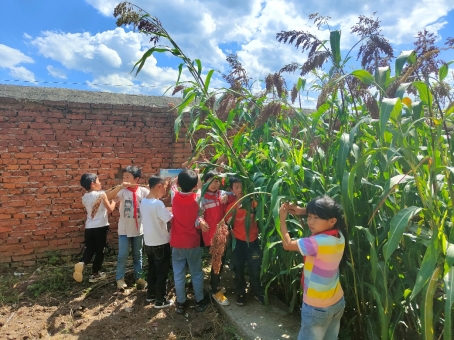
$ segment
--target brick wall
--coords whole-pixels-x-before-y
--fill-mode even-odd
[[[80,175],[86,172],[93,172],[98,174],[105,190],[119,183],[122,168],[132,163],[142,168],[143,177],[140,183],[146,183],[149,176],[156,173],[159,169],[180,167],[191,153],[190,145],[180,138],[176,143],[173,128],[174,114],[168,112],[169,108],[158,108],[146,106],[98,104],[47,101],[30,102],[7,98],[0,98],[0,262],[10,266],[31,265],[54,250],[64,257],[80,253],[83,240],[83,228],[86,215],[80,200],[85,190],[79,186]],[[109,216],[110,223],[109,244],[116,244],[118,209]]]

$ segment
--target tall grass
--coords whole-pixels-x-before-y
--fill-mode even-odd
[[[157,20],[130,4],[123,3],[115,10],[121,24],[133,24],[154,37],[167,38],[171,46],[150,49],[136,65],[139,71],[152,53],[167,51],[182,59],[180,71],[187,66],[194,79],[184,83],[177,80],[174,90],[182,90],[182,101],[175,124],[176,138],[184,125],[190,140],[200,137],[194,144],[194,161],[204,154],[215,167],[216,160],[223,159],[226,172],[235,173],[243,178],[248,192],[267,192],[271,195],[257,195],[256,217],[259,225],[263,252],[262,277],[267,293],[272,290],[284,298],[292,311],[299,304],[301,298],[300,279],[303,258],[298,254],[284,251],[280,242],[278,208],[282,201],[293,200],[302,206],[315,196],[327,194],[343,204],[348,227],[347,266],[341,270],[341,282],[344,289],[347,306],[340,333],[342,339],[400,339],[414,337],[428,339],[452,339],[452,307],[454,300],[454,277],[453,178],[454,174],[452,133],[454,108],[449,92],[442,101],[439,89],[446,84],[447,64],[440,67],[437,75],[424,73],[426,63],[437,53],[433,49],[421,55],[416,50],[404,52],[394,59],[386,40],[375,31],[363,29],[368,22],[364,16],[356,27],[360,32],[363,69],[346,72],[350,58],[340,53],[340,31],[331,31],[330,41],[320,41],[314,35],[298,32],[281,32],[280,41],[313,44],[308,60],[304,65],[289,65],[281,71],[300,69],[302,75],[312,72],[319,79],[310,89],[320,91],[317,109],[310,114],[290,104],[305,91],[306,79],[299,78],[289,96],[280,72],[266,78],[266,91],[256,95],[249,90],[250,80],[235,58],[230,58],[232,72],[226,78],[232,87],[210,89],[211,70],[204,75],[201,61],[188,59]],[[307,236],[303,220],[289,219],[289,230],[294,238]],[[323,25],[328,18],[315,16],[315,25]],[[326,60],[331,68],[325,73],[322,66]],[[393,67],[379,67],[384,60]],[[374,54],[369,49],[377,44]],[[249,210],[250,201],[243,204]]]

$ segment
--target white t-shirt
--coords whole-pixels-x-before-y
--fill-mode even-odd
[[[85,226],[86,229],[102,227],[109,225],[106,207],[102,201],[93,219],[91,216],[93,205],[100,195],[101,196],[106,193],[103,191],[92,191],[84,194],[82,198],[82,202],[87,212],[87,218]]]
[[[140,203],[149,193],[148,189],[144,187],[138,187],[136,192],[137,200],[137,212],[138,228],[134,216],[133,193],[126,188],[120,190],[117,195],[120,201],[119,212],[120,212],[120,216],[118,224],[118,235],[125,235],[128,237],[134,237],[139,236],[143,234],[143,229],[141,221]]]
[[[144,198],[141,203],[141,207],[144,241],[145,245],[150,246],[159,246],[170,242],[170,236],[167,227],[167,222],[171,220],[173,216],[165,206],[163,202],[157,199],[153,198],[150,199]]]

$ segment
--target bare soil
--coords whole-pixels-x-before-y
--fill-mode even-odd
[[[120,292],[116,287],[114,279],[114,261],[108,269],[109,276],[106,280],[93,284],[88,283],[86,277],[83,283],[76,283],[72,278],[73,264],[48,265],[27,269],[3,269],[0,273],[0,338],[9,340],[18,339],[177,339],[215,339],[220,340],[239,339],[217,311],[214,305],[210,305],[205,312],[197,313],[190,305],[185,315],[176,314],[174,307],[158,310],[146,301],[146,290],[141,290],[133,285],[133,279],[130,273],[125,278],[130,288]],[[175,301],[174,288],[168,284],[168,298]],[[190,293],[188,284],[188,296],[192,297]]]

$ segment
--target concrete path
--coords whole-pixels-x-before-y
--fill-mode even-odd
[[[274,296],[270,296],[270,303],[266,306],[261,305],[251,294],[247,294],[247,303],[243,306],[236,305],[236,297],[233,291],[233,280],[230,271],[226,265],[222,274],[221,285],[227,289],[226,295],[230,302],[230,306],[221,306],[215,302],[213,302],[229,323],[234,326],[241,337],[246,340],[260,340],[296,339],[300,328],[300,317],[295,313],[291,315],[288,311],[288,307]]]

